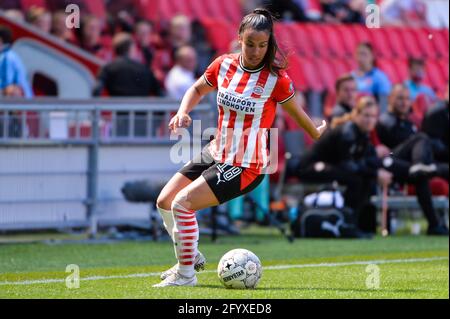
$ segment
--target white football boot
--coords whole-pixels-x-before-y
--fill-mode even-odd
[[[200,272],[200,271],[205,269],[206,261],[206,259],[201,252],[200,253],[199,251],[194,260],[194,267],[195,271]],[[160,277],[161,280],[164,280],[171,275],[177,272],[177,264],[175,265],[169,269],[163,272]]]
[[[160,287],[179,286],[195,286],[197,283],[197,279],[195,275],[191,277],[186,277],[182,275],[177,272],[175,272],[170,275],[161,282],[158,284],[153,285],[153,287],[162,288]]]

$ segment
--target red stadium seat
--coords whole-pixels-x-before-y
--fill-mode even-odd
[[[413,35],[418,31],[415,29],[407,28],[403,28],[400,32],[404,47],[406,50],[409,56],[414,57],[426,57],[429,52],[426,50],[428,50],[426,46],[423,47],[419,45],[419,40],[418,42],[417,36]]]
[[[189,3],[191,4],[193,11],[198,18],[200,19],[210,17],[208,18],[221,19],[226,19],[223,14],[223,10],[218,6],[216,2],[211,1],[199,0],[190,0]]]
[[[449,194],[449,185],[447,181],[446,180],[439,177],[435,177],[430,180],[430,186],[432,194],[432,195],[439,196],[439,195],[444,196],[448,196]],[[408,190],[407,188],[408,195],[416,195],[416,191],[414,186],[412,185],[408,185]]]
[[[298,73],[299,71],[300,75],[304,77],[305,85],[306,89],[308,89],[319,92],[323,91],[325,87],[320,76],[315,68],[315,66],[311,60],[301,57],[297,55],[292,55],[290,58],[290,62],[291,66],[288,72],[289,75]],[[300,82],[300,90],[302,86]]]
[[[438,59],[437,62],[441,71],[443,72],[445,82],[448,82],[449,80],[449,61],[444,59]]]
[[[161,18],[160,13],[159,7],[160,7],[159,1],[153,0],[134,0],[133,4],[136,8],[137,12],[141,12],[143,18],[153,21],[157,21]]]
[[[342,43],[345,55],[349,57],[353,57],[358,43],[358,39],[355,35],[354,33],[349,26],[343,25],[337,25],[332,27],[339,35],[340,33],[340,38],[342,41]]]
[[[278,45],[281,49],[282,50],[287,53],[296,51],[295,50],[295,38],[293,38],[291,28],[292,30],[292,28],[291,24],[281,23],[276,23],[274,27],[274,29],[277,41],[278,41]]]
[[[412,104],[411,110],[412,110],[410,118],[411,120],[417,127],[420,131],[421,125],[421,124],[425,115],[429,108],[431,108],[434,103],[428,95],[422,93],[418,94]]]
[[[421,28],[419,29],[410,30],[411,33],[415,38],[417,44],[422,51],[423,56],[426,58],[436,58],[440,55],[436,51],[432,42],[432,39],[429,38],[429,33],[424,29]]]
[[[315,53],[315,49],[311,39],[311,36],[306,28],[304,24],[297,23],[293,25],[293,34],[292,32],[294,42],[295,42],[296,53],[297,53],[304,57],[314,57]]]
[[[304,25],[303,25],[306,31],[310,36],[311,41],[314,52],[314,56],[328,57],[330,54],[330,45],[327,41],[325,35],[324,30],[320,25],[312,24],[306,24]]]
[[[442,28],[444,29],[440,29],[439,33],[440,33],[444,40],[447,46],[448,49],[449,43],[449,32],[448,28]]]
[[[380,31],[385,33],[388,42],[394,54],[394,56],[400,59],[404,59],[408,58],[408,54],[406,49],[403,44],[401,32],[402,28],[392,27],[384,27],[386,28],[381,28]]]
[[[219,52],[216,53],[221,54],[225,53],[229,51],[230,44],[235,37],[237,37],[236,33],[237,33],[236,28],[234,25],[224,20],[211,19],[207,18],[201,20],[201,22],[205,28],[207,37],[213,48]]]
[[[377,65],[381,70],[385,72],[389,79],[392,83],[397,83],[398,79],[398,76],[396,71],[395,70],[395,66],[394,68],[391,64],[391,60],[389,59],[378,59],[377,61]]]
[[[306,91],[309,89],[308,85],[307,80],[304,73],[301,70],[302,66],[300,65],[300,61],[297,55],[292,54],[288,57],[289,63],[289,65],[287,69],[287,72],[293,82],[295,89],[301,91]]]
[[[321,28],[324,35],[325,41],[327,44],[329,51],[329,56],[335,58],[343,58],[347,56],[347,51],[343,42],[342,36],[340,32],[333,26],[324,24]]]
[[[218,0],[220,1],[214,1],[214,5],[218,5],[224,13],[224,18],[233,23],[239,23],[242,18],[243,14],[239,0],[228,0],[222,1]],[[212,1],[210,0],[204,0],[207,1]]]
[[[94,15],[102,19],[105,18],[106,14],[106,12],[105,5],[103,0],[91,0],[87,1],[83,1],[86,6],[90,14]]]
[[[446,36],[445,33],[435,29],[430,29],[424,28],[425,32],[427,32],[430,38],[430,42],[431,42],[436,53],[438,57],[448,59],[449,57],[448,35]]]
[[[323,58],[317,57],[311,60],[315,69],[319,75],[320,79],[323,84],[324,89],[328,91],[334,91],[336,76],[332,62],[330,62],[330,60]]]
[[[46,0],[20,0],[21,7],[23,11],[27,11],[29,9],[33,6],[38,7],[47,8]]]
[[[176,13],[180,13],[179,12],[175,12],[175,8],[173,8],[172,3],[173,2],[168,0],[166,1],[162,1],[158,0],[159,6],[159,10],[160,18],[163,20],[170,20]]]
[[[370,41],[373,45],[375,52],[376,56],[379,57],[391,59],[394,58],[394,53],[390,45],[385,33],[382,29],[378,28],[372,28],[374,29],[370,29],[369,34],[371,38],[371,41]]]
[[[341,76],[345,74],[350,73],[353,69],[351,62],[347,59],[343,58],[345,59],[335,59],[331,60],[331,61],[336,79]]]
[[[437,61],[432,60],[428,60],[426,64],[426,73],[425,82],[429,83],[433,89],[437,92],[441,90],[445,87],[446,83],[446,81],[444,73]]]
[[[143,15],[147,18],[154,20],[169,20],[176,15],[182,14],[187,16],[193,20],[195,19],[200,20],[205,18],[222,19],[236,24],[241,20],[242,16],[241,8],[239,0],[216,1],[206,0],[192,0],[188,1],[182,0],[151,0],[143,1],[135,0],[139,9],[143,11]]]
[[[354,25],[350,25],[349,27],[354,36],[354,37],[356,41],[356,45],[357,45],[362,42],[371,42],[370,32],[369,29],[362,25],[356,24]]]
[[[402,82],[408,79],[409,77],[409,72],[408,61],[406,60],[397,60],[393,63],[395,63],[395,67],[396,67],[400,82]]]
[[[403,82],[409,78],[408,63],[407,59],[377,59],[377,66],[381,69],[386,72],[389,78],[393,84],[399,83]]]

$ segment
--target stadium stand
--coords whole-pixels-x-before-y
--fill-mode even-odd
[[[291,64],[297,66],[299,61],[305,61],[306,66],[291,67],[290,74],[295,78],[306,81],[295,85],[303,90],[326,91],[333,95],[332,83],[342,72],[350,70],[348,58],[353,57],[357,44],[363,41],[367,41],[373,44],[382,70],[386,72],[394,84],[405,79],[405,63],[410,56],[427,58],[427,77],[425,82],[438,92],[443,90],[448,79],[448,29],[434,29],[427,27],[416,28],[400,27],[385,27],[377,29],[369,29],[359,24],[333,24],[280,22],[276,24],[275,31],[281,46],[288,55]],[[229,51],[231,42],[236,38],[236,28],[242,14],[241,6],[238,0],[218,2],[213,4],[209,1],[202,0],[184,1],[171,0],[167,1],[133,1],[144,18],[150,19],[156,24],[155,32],[160,32],[168,20],[178,14],[184,14],[193,21],[198,20],[206,30],[206,38],[218,56]],[[79,1],[87,12],[104,19],[106,12],[104,2],[100,0],[94,1]],[[20,5],[23,11],[35,6],[49,7],[45,0],[23,0]],[[155,50],[154,59],[156,68],[167,60],[165,50]],[[101,40],[102,47],[110,48],[112,35],[104,31]],[[331,72],[322,72],[318,75],[310,74],[314,66],[322,70],[331,70]],[[317,11],[321,4],[314,4],[311,8]],[[326,59],[324,64],[319,63],[317,58]],[[165,73],[157,77],[162,83]],[[16,39],[25,35],[15,33]],[[161,68],[163,72],[169,68]]]
[[[389,26],[377,29],[370,29],[361,24],[301,23],[281,20],[275,24],[275,32],[280,46],[287,55],[289,62],[288,72],[295,85],[295,89],[306,93],[317,93],[321,106],[322,116],[327,117],[330,113],[335,97],[334,83],[338,77],[354,69],[354,54],[358,43],[365,41],[372,43],[375,49],[377,66],[385,72],[393,83],[400,83],[408,79],[408,69],[407,62],[409,57],[420,57],[426,60],[426,73],[424,84],[428,85],[440,96],[448,84],[449,76],[449,33],[448,28]],[[131,17],[129,28],[142,18],[153,22],[155,36],[152,67],[156,69],[158,80],[162,83],[172,61],[171,53],[165,46],[165,40],[170,19],[179,14],[185,15],[193,22],[199,23],[205,30],[206,40],[215,52],[215,57],[230,51],[230,45],[237,37],[237,28],[244,11],[240,0],[213,1],[209,0],[128,0],[123,3],[133,4],[133,10],[129,10]],[[0,3],[0,25],[5,25],[13,29],[13,37],[17,44],[22,44],[23,40],[30,39],[49,49],[50,58],[54,58],[52,51],[62,55],[95,78],[104,61],[77,46],[59,41],[56,37],[36,31],[25,24],[13,21],[2,13]],[[74,0],[73,2],[81,5],[83,11],[101,19],[104,23],[100,42],[102,47],[111,49],[111,40],[116,32],[123,31],[123,26],[106,9],[104,0]],[[17,0],[18,7],[24,13],[32,7],[41,7],[54,11],[60,9],[55,5],[56,1],[47,0]],[[69,137],[87,137],[92,135],[90,126],[82,123],[78,127],[70,126]],[[419,98],[414,105],[415,120],[418,124],[429,106],[428,102]],[[318,17],[322,14],[319,0],[313,0],[308,10],[308,15]],[[448,182],[443,189],[442,194],[448,196]],[[68,80],[66,78],[55,78],[55,82]],[[108,113],[103,110],[103,120]],[[36,95],[45,95],[44,91]]]

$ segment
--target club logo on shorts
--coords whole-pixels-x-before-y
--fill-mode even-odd
[[[264,89],[263,88],[263,87],[258,85],[254,87],[253,92],[254,93],[258,95],[261,95],[262,94]]]
[[[219,171],[217,175],[218,180],[216,184],[217,185],[221,182],[227,182],[231,180],[237,176],[242,172],[242,168],[241,167],[237,167],[226,164],[219,164],[218,163],[217,168]],[[228,169],[226,168],[229,167]]]

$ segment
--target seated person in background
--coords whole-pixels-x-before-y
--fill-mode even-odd
[[[151,22],[147,20],[143,20],[138,22],[137,22],[134,28],[134,35],[136,42],[138,50],[139,56],[139,61],[144,64],[150,67],[152,63],[154,53],[154,49],[152,39],[153,26]]]
[[[331,126],[313,146],[301,158],[298,170],[298,176],[301,182],[326,183],[336,181],[340,184],[347,186],[344,195],[345,203],[352,211],[349,222],[354,225],[358,225],[361,216],[364,212],[363,207],[369,203],[372,189],[376,182],[387,185],[391,182],[392,174],[377,165],[379,161],[374,147],[370,142],[369,134],[375,127],[378,115],[378,107],[373,97],[363,96],[359,100],[351,112],[333,120]]]
[[[409,79],[406,80],[404,84],[409,89],[410,95],[411,100],[415,100],[419,94],[425,94],[429,98],[431,102],[435,102],[436,98],[435,92],[428,86],[422,83],[425,76],[425,61],[420,58],[411,58],[408,60],[409,74]]]
[[[418,201],[429,223],[428,234],[439,235],[448,235],[448,230],[445,225],[438,220],[432,201],[432,195],[429,184],[429,180],[435,176],[439,176],[448,180],[449,176],[448,166],[441,163],[436,163],[433,154],[433,149],[431,141],[426,134],[418,133],[416,127],[409,119],[411,108],[411,102],[408,89],[402,84],[395,85],[389,98],[389,109],[388,113],[382,114],[376,128],[377,134],[380,142],[388,147],[392,152],[392,157],[389,156],[382,159],[383,162],[394,175],[394,179],[398,182],[403,183],[409,183],[415,185]],[[397,162],[403,161],[409,163],[410,166],[407,172],[392,165],[394,160]]]
[[[0,25],[0,96],[9,96],[31,98],[33,97],[31,86],[27,78],[27,75],[25,67],[20,57],[14,51],[11,47],[12,41],[12,33],[9,28]]]
[[[85,50],[103,60],[109,62],[112,60],[112,53],[109,48],[105,47],[102,43],[101,40],[103,25],[102,21],[98,18],[91,15],[87,15],[83,17],[81,24],[81,29],[77,32],[80,32],[80,47]]]
[[[307,22],[311,20],[306,13],[306,6],[308,5],[307,1],[303,0],[264,0],[263,3],[275,16],[279,16],[283,20],[288,21]]]
[[[165,86],[168,96],[174,99],[181,100],[186,92],[196,81],[195,72],[197,64],[197,58],[195,50],[190,46],[183,46],[176,51],[175,58],[176,63],[172,69],[168,73],[165,80]]]
[[[330,121],[336,117],[340,117],[345,114],[351,112],[355,104],[357,95],[357,91],[356,82],[352,75],[348,74],[342,76],[337,79],[335,84],[336,96],[336,104],[333,108],[331,116]]]
[[[63,11],[58,11],[53,14],[51,32],[52,34],[61,40],[78,46],[78,42],[72,29],[69,29],[66,25],[66,20],[67,16],[65,12]]]
[[[376,67],[375,62],[375,55],[373,47],[369,42],[363,42],[358,45],[356,53],[357,69],[352,72],[357,84],[357,88],[358,92],[370,94],[375,96],[380,106],[380,112],[383,113],[387,110],[387,96],[389,95],[391,88],[391,82],[383,71]]]
[[[399,26],[423,27],[427,25],[426,18],[426,6],[423,0],[384,0],[381,4],[381,11],[382,25],[384,26],[388,25]]]
[[[131,35],[127,33],[118,33],[113,40],[113,45],[116,58],[111,62],[107,64],[102,68],[98,77],[98,83],[93,95],[99,95],[104,87],[110,96],[148,96],[150,95],[161,96],[162,92],[160,87],[150,69],[144,65],[134,60],[136,53],[136,47],[133,39]]]
[[[444,99],[438,103],[435,107],[427,111],[422,123],[422,131],[428,135],[432,142],[435,159],[439,161],[449,163],[449,126],[450,122],[449,115],[449,86],[448,82]]]
[[[150,95],[158,96],[162,96],[162,91],[160,86],[150,69],[146,66],[134,60],[136,53],[136,47],[132,35],[125,33],[118,33],[113,40],[113,45],[116,57],[113,61],[105,65],[100,71],[96,87],[94,91],[94,95],[99,96],[104,88],[110,96],[142,97],[146,97]],[[117,123],[116,134],[119,136],[129,136],[128,118],[129,112],[117,112]],[[145,112],[136,112],[134,129],[135,128],[134,136],[146,136],[146,127]]]
[[[39,30],[46,33],[50,33],[52,24],[52,17],[51,13],[44,8],[35,6],[32,6],[26,13],[25,17],[27,22],[31,24]]]
[[[323,20],[328,23],[364,23],[364,16],[359,11],[352,8],[352,2],[356,2],[349,0],[319,0],[323,10]]]

